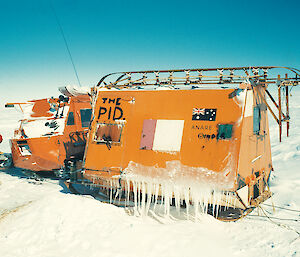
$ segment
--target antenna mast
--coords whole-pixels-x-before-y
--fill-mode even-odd
[[[50,5],[52,9],[54,15],[60,31],[62,35],[64,42],[68,52],[69,56],[70,59],[76,76],[79,85],[81,88],[81,84],[79,78],[74,62],[68,45],[63,29],[59,20],[57,14],[53,5],[51,1],[49,0]]]

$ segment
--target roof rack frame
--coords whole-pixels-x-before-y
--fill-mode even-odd
[[[227,84],[239,84],[250,79],[254,80],[258,80],[266,84],[277,84],[293,86],[300,84],[300,70],[294,68],[275,66],[251,66],[247,67],[232,67],[210,68],[186,69],[164,70],[133,71],[125,72],[117,72],[108,74],[100,79],[96,87],[116,88],[117,89],[129,88],[143,86],[169,86],[173,87],[179,85],[199,85],[197,86],[216,84],[222,85]],[[278,77],[269,77],[268,72],[275,69],[285,69],[287,73],[291,73],[290,77],[287,76],[283,79],[278,79]],[[107,82],[109,78],[114,80]],[[117,79],[113,79],[116,75]]]

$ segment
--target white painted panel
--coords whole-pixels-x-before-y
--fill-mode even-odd
[[[252,90],[248,90],[247,92],[246,103],[245,109],[245,113],[244,117],[254,116],[253,115],[253,92]]]
[[[245,186],[243,187],[238,190],[237,189],[237,193],[247,208],[248,204],[248,186]]]
[[[55,132],[56,135],[62,135],[65,127],[65,116],[64,118],[60,118],[48,120],[49,119],[42,117],[44,118],[34,120],[29,122],[24,121],[23,126],[24,132],[27,137],[32,138],[36,138],[50,134]],[[51,122],[55,123],[57,127],[52,127],[44,125],[47,123],[51,123]]]
[[[184,120],[157,120],[156,128],[154,138],[153,144],[153,148],[151,149],[158,151],[180,151],[182,139],[183,130],[184,124]]]

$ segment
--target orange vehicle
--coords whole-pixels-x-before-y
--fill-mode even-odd
[[[200,211],[211,213],[221,219],[236,219],[248,213],[259,204],[271,196],[268,183],[272,166],[269,127],[267,111],[269,109],[276,119],[282,132],[282,121],[289,123],[288,104],[288,92],[286,95],[286,114],[283,113],[281,106],[281,91],[287,92],[290,86],[299,85],[299,72],[294,69],[286,69],[296,77],[288,78],[268,77],[268,71],[273,72],[276,67],[242,67],[238,68],[204,69],[130,72],[108,75],[101,80],[94,95],[93,118],[85,153],[83,170],[77,173],[77,178],[74,183],[91,183],[100,187],[104,193],[106,188],[111,197],[119,197],[134,201],[136,209],[141,212],[149,209],[150,203],[159,200],[164,203],[166,213],[172,204],[179,208],[183,203],[188,207],[191,203],[196,213]],[[268,86],[273,84],[279,87],[279,103],[274,102],[279,113],[277,117],[266,100],[269,93]],[[103,83],[114,76],[118,76],[114,82]]]
[[[10,140],[13,163],[15,167],[36,172],[51,171],[57,171],[63,168],[67,164],[69,160],[81,160],[83,156],[91,114],[91,109],[90,98],[88,94],[88,90],[83,91],[82,89],[74,87],[59,88],[64,95],[60,95],[59,98],[48,98],[30,101],[22,103],[7,103],[5,107],[19,107],[25,117],[20,122],[19,128],[15,130],[13,138]]]

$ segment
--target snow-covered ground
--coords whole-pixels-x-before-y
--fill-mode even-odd
[[[184,213],[179,217],[172,216],[164,217],[151,213],[147,216],[139,217],[133,216],[124,208],[118,207],[98,201],[91,197],[70,194],[58,181],[48,180],[40,184],[33,184],[13,170],[0,173],[0,257],[54,257],[68,256],[72,257],[115,256],[156,256],[261,256],[300,256],[300,124],[300,89],[293,89],[291,103],[291,129],[289,138],[283,137],[283,142],[279,144],[277,126],[269,114],[271,135],[274,172],[272,178],[270,186],[274,196],[265,203],[283,207],[294,211],[276,208],[275,213],[270,206],[262,205],[262,210],[255,211],[248,216],[236,222],[221,222],[208,215],[202,215],[198,221],[186,220]],[[7,139],[11,136],[20,116],[12,110],[5,110],[1,100],[0,113],[0,132],[5,140],[0,146],[1,151],[9,152],[9,145]],[[266,214],[274,218],[270,221],[263,213],[263,209]]]

